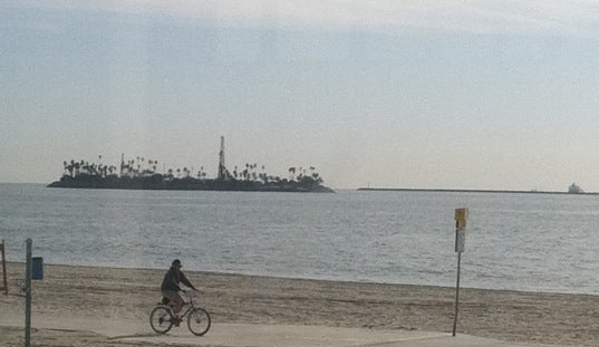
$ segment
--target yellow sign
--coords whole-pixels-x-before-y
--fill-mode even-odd
[[[468,209],[466,208],[458,208],[460,209],[455,209],[455,220],[458,221],[463,221],[465,222],[468,218]]]

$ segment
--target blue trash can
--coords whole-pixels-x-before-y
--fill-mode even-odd
[[[31,271],[32,276],[31,279],[34,280],[43,280],[43,275],[44,277],[43,270],[43,258],[41,257],[33,257],[31,258],[32,262],[32,273]]]

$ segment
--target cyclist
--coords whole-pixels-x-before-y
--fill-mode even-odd
[[[176,317],[181,310],[184,303],[183,299],[179,293],[181,290],[179,284],[182,283],[186,286],[196,291],[198,291],[185,276],[181,270],[182,265],[180,259],[175,259],[172,263],[171,267],[166,273],[163,280],[161,287],[162,295],[166,298],[170,300],[174,303],[173,311]]]

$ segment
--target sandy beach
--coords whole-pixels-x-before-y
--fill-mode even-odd
[[[292,279],[203,272],[185,271],[188,278],[201,289],[200,303],[211,313],[213,323],[278,324],[356,328],[448,332],[452,329],[455,288]],[[458,333],[518,342],[570,345],[595,345],[599,338],[599,296],[587,295],[462,289]],[[44,264],[44,281],[33,281],[33,310],[36,315],[58,320],[62,318],[105,321],[114,318],[137,320],[143,325],[147,321],[149,312],[160,298],[159,286],[165,270],[107,268],[52,265]],[[111,340],[100,334],[83,331],[36,329],[31,336],[44,341],[44,346],[117,346],[140,345],[131,341]],[[5,315],[24,315],[24,297],[19,293],[25,269],[23,263],[9,263],[9,295],[0,294],[0,314]],[[22,329],[2,326],[0,330],[0,346],[12,346],[22,344]]]

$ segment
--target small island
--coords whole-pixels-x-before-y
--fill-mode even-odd
[[[332,189],[323,185],[323,180],[312,165],[307,170],[302,167],[290,167],[286,178],[268,175],[265,171],[265,167],[247,163],[239,169],[236,165],[230,172],[225,165],[224,137],[221,137],[221,148],[219,154],[219,162],[217,178],[208,178],[203,166],[197,170],[186,168],[169,169],[162,173],[157,173],[158,161],[139,157],[125,161],[124,153],[121,157],[121,163],[119,168],[113,165],[97,164],[83,160],[79,161],[72,160],[63,162],[64,168],[64,173],[60,180],[49,184],[48,187],[55,188],[123,189],[152,190],[195,190],[230,191],[287,192],[334,192]]]

